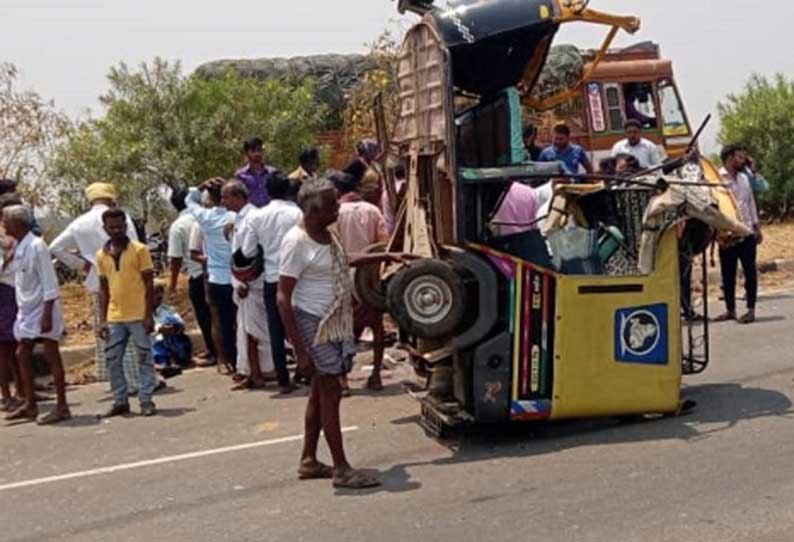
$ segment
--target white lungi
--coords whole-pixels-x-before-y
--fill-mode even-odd
[[[250,377],[250,365],[248,357],[248,336],[253,337],[257,342],[259,365],[262,372],[273,372],[274,368],[264,298],[264,285],[263,278],[261,277],[249,285],[249,292],[245,299],[240,299],[235,290],[235,302],[238,308],[237,317],[237,348],[238,352],[237,367],[237,373]]]

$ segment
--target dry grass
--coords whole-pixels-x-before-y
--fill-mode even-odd
[[[764,242],[759,248],[759,261],[763,262],[776,259],[794,259],[794,223],[783,223],[770,225],[763,228]]]

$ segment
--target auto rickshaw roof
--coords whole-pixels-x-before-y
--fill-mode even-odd
[[[534,84],[542,68],[553,38],[560,26],[554,21],[554,0],[448,0],[444,6],[434,7],[429,14],[452,58],[453,83],[457,88],[473,93],[486,96],[524,80],[530,86]]]

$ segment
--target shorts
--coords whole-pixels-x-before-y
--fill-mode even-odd
[[[315,344],[315,339],[321,318],[295,307],[294,311],[298,331],[312,359],[316,371],[321,374],[333,376],[339,376],[349,373],[352,369],[355,352],[355,346],[352,342]]]

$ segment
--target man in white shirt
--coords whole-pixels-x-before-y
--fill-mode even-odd
[[[296,388],[291,384],[287,366],[287,360],[285,344],[286,336],[284,325],[278,310],[277,299],[280,259],[280,250],[282,242],[287,233],[302,220],[303,213],[294,201],[295,189],[299,184],[277,173],[267,179],[267,190],[272,199],[268,205],[251,214],[250,223],[242,242],[242,251],[245,257],[252,258],[257,252],[257,246],[262,248],[264,260],[264,300],[266,311],[272,357],[275,367],[279,387],[281,394],[288,394]]]
[[[660,165],[663,161],[663,157],[657,145],[651,141],[641,136],[641,125],[637,120],[630,119],[625,124],[625,133],[627,137],[614,145],[612,151],[612,157],[617,157],[622,154],[627,154],[635,157],[639,161],[641,168],[646,169]]]
[[[14,335],[19,344],[17,352],[20,366],[20,379],[26,403],[8,416],[6,420],[35,420],[39,415],[35,397],[32,361],[34,347],[37,342],[42,342],[45,357],[54,380],[56,392],[56,407],[37,421],[41,425],[57,423],[72,418],[66,399],[65,375],[58,344],[64,334],[64,324],[59,298],[59,285],[50,253],[45,243],[32,233],[33,215],[29,208],[21,205],[14,205],[3,209],[3,230],[17,242],[12,256],[4,262],[4,267],[11,265],[15,273],[15,287],[18,312],[14,327]]]
[[[106,381],[109,377],[105,357],[105,342],[99,335],[100,330],[101,312],[99,297],[99,281],[96,265],[96,255],[104,246],[109,239],[102,223],[102,215],[107,209],[117,206],[117,193],[112,185],[104,183],[94,183],[86,188],[85,195],[91,206],[90,210],[73,221],[50,245],[50,251],[55,258],[72,269],[82,271],[87,275],[84,284],[91,294],[94,302],[94,329],[96,340],[96,352],[95,359],[97,380]],[[124,355],[124,372],[132,391],[137,390],[139,379],[137,354],[131,344]],[[127,214],[127,235],[130,240],[138,241],[138,236],[132,221]]]
[[[190,238],[193,227],[197,224],[195,219],[187,209],[185,201],[188,192],[181,190],[175,190],[171,197],[171,203],[179,213],[179,217],[172,224],[169,231],[168,253],[171,274],[169,288],[169,293],[173,294],[176,288],[178,277],[184,267],[189,277],[189,295],[195,316],[200,328],[205,345],[206,359],[211,360],[217,359],[212,334],[210,309],[206,299],[205,274],[203,265],[191,258],[190,249]]]
[[[754,323],[758,289],[757,246],[763,242],[763,238],[755,198],[749,178],[743,171],[746,166],[747,154],[743,147],[736,145],[728,145],[722,151],[721,156],[724,167],[719,170],[723,180],[729,186],[739,207],[741,221],[755,233],[731,246],[720,246],[719,253],[725,302],[727,311],[715,319],[715,321],[735,320],[743,324]],[[745,287],[747,312],[737,319],[736,312],[736,275],[739,261],[741,264],[745,279]]]
[[[273,372],[273,366],[268,328],[265,318],[264,293],[264,276],[252,277],[248,274],[243,278],[239,275],[237,267],[232,266],[232,282],[234,289],[234,301],[237,306],[237,326],[236,330],[237,344],[237,374],[245,379],[233,389],[251,389],[265,387],[265,374]],[[245,184],[237,180],[227,181],[222,190],[222,203],[224,207],[235,214],[231,243],[233,263],[238,261],[238,252],[249,229],[250,218],[257,208],[248,199],[249,192]],[[250,262],[245,262],[244,268],[250,271]]]

